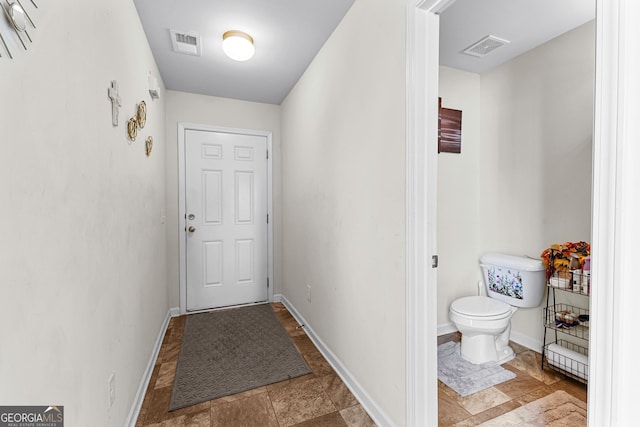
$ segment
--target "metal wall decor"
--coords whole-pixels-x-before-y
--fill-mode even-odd
[[[153,146],[153,140],[152,136],[148,136],[145,142],[145,152],[147,157],[149,157],[151,153]]]
[[[132,116],[129,120],[127,124],[127,132],[128,136],[131,141],[135,141],[135,140],[137,136],[138,125],[137,120],[137,116]]]
[[[146,125],[147,115],[147,111],[146,102],[142,99],[136,106],[136,111],[135,115],[131,117],[128,121],[127,126],[127,132],[128,136],[131,141],[135,141],[138,133],[138,129],[142,129]],[[146,146],[147,156],[150,156],[151,148],[153,143],[151,137],[148,137],[146,141]]]
[[[20,46],[25,50],[28,50],[28,45],[34,42],[29,33],[30,29],[37,29],[31,15],[38,9],[37,1],[33,0],[28,1],[22,0],[0,0],[0,7],[2,7],[3,13],[5,19],[0,19],[0,58],[7,56],[11,59],[14,59],[15,50],[19,50]],[[24,4],[29,7],[25,8]],[[27,9],[31,10],[30,14]]]
[[[146,121],[146,115],[147,113],[146,104],[144,100],[142,100],[137,106],[137,110],[136,115],[138,127],[141,129],[145,127]]]

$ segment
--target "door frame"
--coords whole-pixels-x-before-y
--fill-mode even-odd
[[[438,426],[437,352],[437,269],[432,266],[432,256],[437,255],[437,130],[439,82],[439,13],[451,4],[453,0],[407,0],[406,87],[406,291],[406,426]]]
[[[634,382],[640,369],[636,361],[636,344],[628,338],[640,293],[638,289],[634,241],[640,235],[639,208],[633,205],[638,181],[635,162],[639,156],[640,126],[636,125],[640,109],[638,76],[640,71],[640,40],[637,22],[640,18],[640,4],[635,0],[596,1],[596,64],[593,157],[592,216],[592,243],[594,259],[592,275],[594,286],[591,300],[594,325],[590,330],[590,355],[588,407],[588,427],[624,425],[635,417],[634,396],[635,386]],[[429,269],[427,257],[435,252],[435,216],[430,216],[429,203],[437,201],[437,193],[433,192],[434,178],[431,163],[437,155],[435,150],[425,151],[421,144],[430,147],[433,143],[433,123],[438,113],[428,100],[437,100],[439,29],[437,14],[456,0],[407,0],[407,191],[407,262],[406,425],[411,426],[434,426],[438,424],[437,364],[437,283]]]
[[[186,178],[185,131],[190,130],[206,131],[266,137],[267,150],[269,154],[267,161],[267,212],[269,219],[267,226],[267,249],[268,281],[268,300],[272,303],[274,286],[273,273],[273,216],[272,161],[273,157],[272,144],[272,132],[246,129],[231,128],[201,124],[178,122],[178,187],[179,245],[179,302],[180,314],[186,314],[186,296],[187,288],[186,265],[186,240],[187,236],[186,229]],[[199,311],[189,311],[193,313]]]

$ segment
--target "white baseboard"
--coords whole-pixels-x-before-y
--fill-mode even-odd
[[[371,397],[339,359],[320,338],[309,324],[289,301],[281,294],[277,294],[273,296],[273,302],[282,302],[297,321],[304,326],[304,330],[311,340],[335,371],[372,419],[378,426],[385,427],[392,427],[395,425],[382,409]]]
[[[457,332],[457,330],[456,326],[452,323],[445,323],[447,324],[442,324],[437,326],[437,336],[441,336],[447,334],[455,332]]]
[[[132,403],[130,411],[124,426],[135,427],[144,398],[162,343],[171,317],[176,317],[180,315],[179,308],[170,308],[166,315],[155,342],[150,358],[140,383],[135,397]]]
[[[541,354],[542,346],[543,346],[541,341],[532,338],[516,331],[511,330],[510,340],[518,344],[535,351]],[[445,324],[438,325],[437,330],[437,335],[439,336],[458,331],[453,323],[447,323]]]
[[[510,340],[518,344],[528,348],[541,354],[543,345],[542,341],[534,339],[521,333],[512,330]]]

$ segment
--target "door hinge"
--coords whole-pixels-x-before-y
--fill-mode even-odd
[[[268,277],[267,279],[267,286],[268,290],[270,286],[270,282]]]
[[[438,255],[433,255],[432,258],[432,268],[437,268],[438,266]]]
[[[267,224],[269,224],[269,214],[267,214],[266,219]]]
[[[269,152],[267,148],[266,153],[266,158],[268,161],[269,157]]]

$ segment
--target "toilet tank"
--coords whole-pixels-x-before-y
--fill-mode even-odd
[[[542,302],[546,280],[546,272],[541,260],[522,256],[516,256],[498,253],[487,253],[480,258],[480,264],[483,274],[483,280],[489,297],[502,301],[513,306],[527,308],[540,306]]]

